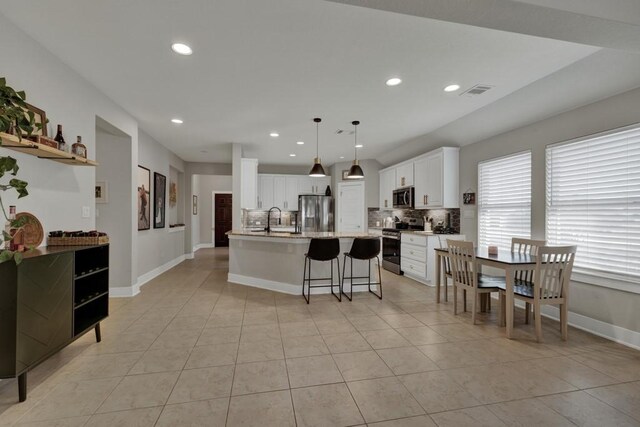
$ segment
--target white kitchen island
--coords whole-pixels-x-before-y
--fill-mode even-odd
[[[312,238],[327,238],[336,237],[340,239],[340,276],[343,269],[344,253],[349,251],[355,237],[377,237],[363,232],[331,232],[294,234],[286,232],[255,232],[248,230],[233,230],[227,233],[229,238],[229,265],[228,282],[236,283],[291,294],[302,295],[302,287],[304,263],[304,254],[308,251],[309,243]],[[330,263],[313,261],[311,270],[312,278],[330,277]],[[354,260],[353,264],[355,276],[367,276],[368,261]],[[378,282],[378,272],[376,261],[371,261],[371,282]],[[312,294],[329,293],[331,288],[312,288]],[[338,284],[336,264],[334,260],[334,285]],[[354,292],[369,290],[365,286],[354,287]],[[345,293],[350,291],[350,283],[347,279],[344,288]],[[313,282],[313,285],[329,284],[329,280]],[[345,271],[350,276],[350,262]],[[362,278],[353,283],[363,283]],[[377,285],[371,288],[377,291]]]

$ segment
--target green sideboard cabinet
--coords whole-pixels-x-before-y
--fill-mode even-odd
[[[51,247],[34,250],[25,254],[23,262],[18,266],[12,261],[0,263],[0,378],[18,378],[20,402],[26,401],[27,392],[27,372],[90,330],[95,330],[96,340],[100,342],[100,322],[108,316],[109,276],[109,244],[94,246]]]

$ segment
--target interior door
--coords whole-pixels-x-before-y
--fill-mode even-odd
[[[364,232],[366,229],[366,224],[365,189],[363,181],[351,183],[339,183],[338,204],[338,213],[337,217],[338,231],[345,232]]]
[[[232,229],[232,194],[215,194],[214,202],[215,210],[214,236],[215,240],[214,243],[216,247],[229,247],[229,240],[226,233]]]

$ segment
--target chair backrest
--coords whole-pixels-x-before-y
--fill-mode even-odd
[[[336,258],[340,253],[340,244],[338,238],[312,238],[310,242],[308,252],[307,254],[309,258],[319,261],[327,261]]]
[[[546,245],[546,241],[542,240],[537,240],[513,237],[511,243],[511,252],[514,253],[530,255],[536,255],[538,248]],[[533,272],[525,270],[520,270],[515,272],[515,279],[522,281],[531,282],[533,279]]]
[[[477,287],[477,272],[474,243],[470,241],[450,240],[449,238],[447,241],[450,265],[451,267],[452,278],[456,284],[473,287]]]
[[[372,237],[368,238],[356,238],[354,239],[350,250],[349,255],[356,259],[365,260],[374,258],[379,255],[381,249],[380,244],[380,239],[377,237]]]
[[[565,298],[568,294],[568,290],[575,256],[577,248],[574,244],[574,246],[564,246],[558,247],[542,246],[538,248],[536,267],[534,271],[534,298],[546,300]]]

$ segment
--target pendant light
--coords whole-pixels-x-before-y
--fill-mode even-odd
[[[364,178],[364,174],[362,169],[359,164],[357,157],[357,126],[361,123],[358,121],[353,121],[352,123],[354,126],[354,158],[353,163],[348,173],[347,178],[350,179],[360,179]]]
[[[314,118],[313,120],[316,124],[316,134],[317,132],[316,139],[317,143],[316,144],[316,156],[314,160],[314,164],[312,168],[309,173],[309,177],[325,177],[326,175],[325,171],[321,163],[321,159],[319,157],[319,123],[321,122],[321,118]]]

